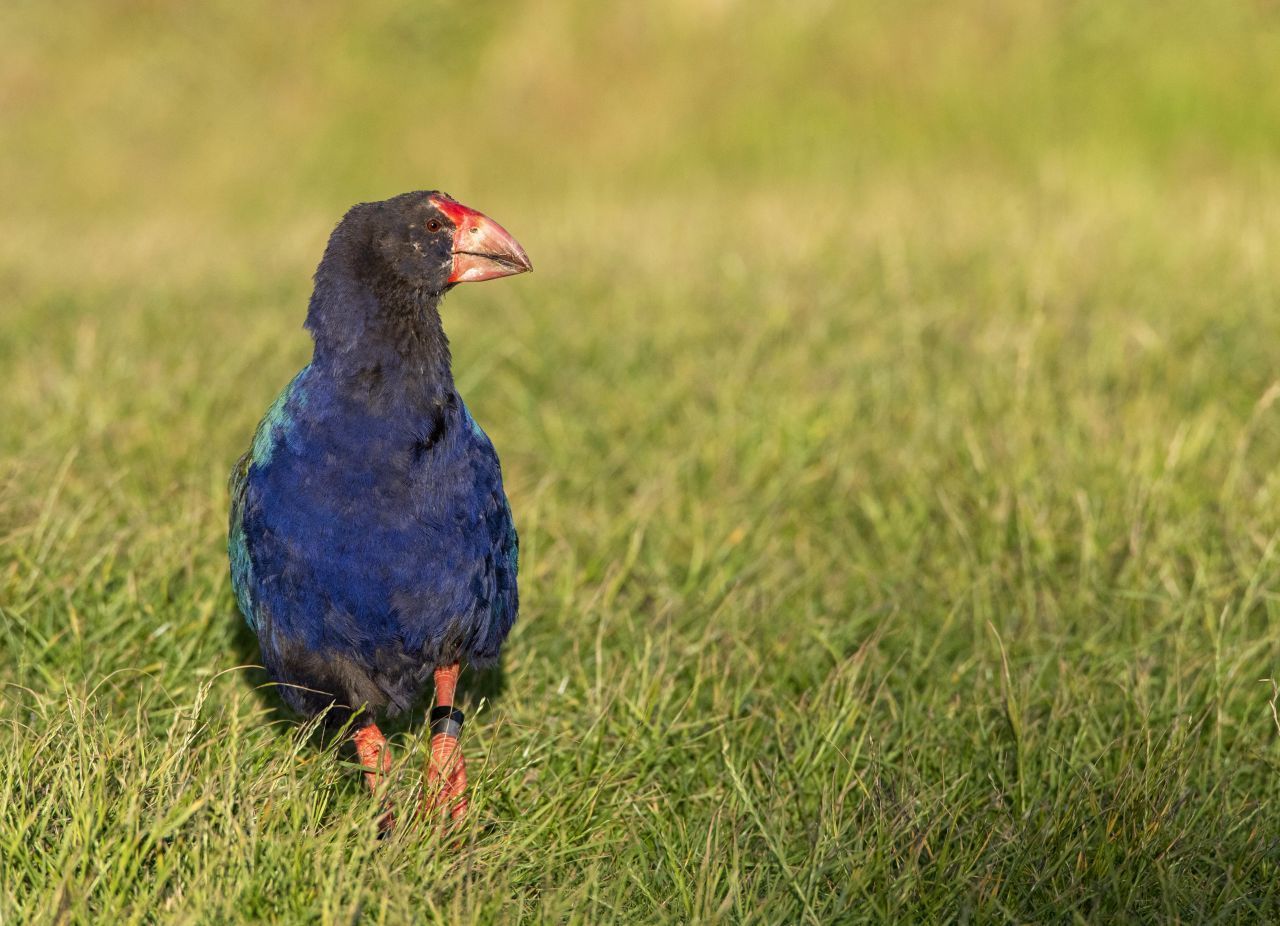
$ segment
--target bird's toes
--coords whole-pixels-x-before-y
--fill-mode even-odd
[[[423,812],[430,815],[447,812],[450,818],[456,821],[465,815],[468,806],[466,798],[467,779],[465,761],[456,737],[445,735],[438,735],[432,738],[430,763],[428,768],[427,783],[420,805]]]

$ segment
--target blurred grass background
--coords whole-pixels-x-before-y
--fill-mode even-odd
[[[1280,6],[1267,2],[904,2],[434,3],[16,2],[0,8],[0,675],[4,687],[0,813],[0,922],[77,922],[1259,922],[1280,918],[1277,646],[1277,248],[1280,237]],[[439,187],[500,220],[530,251],[535,275],[455,292],[445,306],[460,388],[500,450],[522,539],[522,618],[508,645],[504,688],[471,699],[474,812],[459,849],[422,828],[378,844],[373,808],[342,751],[296,729],[245,665],[257,659],[229,593],[223,549],[226,474],[266,406],[310,353],[301,325],[312,271],[331,227],[352,202]],[[402,801],[422,771],[419,725],[398,732]]]

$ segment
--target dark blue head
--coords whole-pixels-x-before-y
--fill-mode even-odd
[[[481,281],[529,271],[533,268],[521,245],[495,221],[439,192],[419,191],[352,207],[334,230],[317,271],[306,326],[316,340],[317,354],[362,352],[382,353],[393,347],[402,352],[439,327],[437,308],[440,296],[457,283]]]

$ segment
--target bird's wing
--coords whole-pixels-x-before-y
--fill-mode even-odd
[[[249,451],[242,455],[232,470],[229,482],[229,491],[231,503],[228,537],[228,550],[233,591],[241,611],[250,628],[256,631],[256,623],[252,603],[251,589],[252,585],[252,569],[244,523],[244,516],[248,492],[248,479],[253,453]]]
[[[292,398],[302,399],[302,380],[310,367],[304,367],[274,401],[257,427],[251,448],[238,461],[231,472],[229,481],[230,511],[228,546],[232,584],[237,602],[250,628],[256,632],[258,624],[253,595],[253,568],[249,540],[245,526],[245,515],[249,499],[251,469],[265,465],[269,462],[281,432],[289,424],[287,405]]]
[[[496,574],[496,593],[491,603],[491,617],[500,629],[500,640],[505,637],[516,618],[518,610],[518,570],[519,540],[509,502],[504,492],[499,490],[502,507],[501,518],[503,522],[498,554],[500,558]]]
[[[502,498],[505,510],[506,530],[505,539],[503,550],[513,586],[518,573],[519,539],[510,505],[504,491]]]

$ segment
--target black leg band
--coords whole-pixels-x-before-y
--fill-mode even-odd
[[[430,722],[430,731],[432,736],[443,734],[459,739],[464,720],[463,712],[449,706],[438,706],[433,708],[429,716]]]

